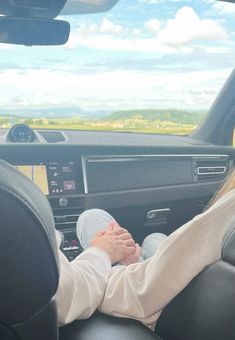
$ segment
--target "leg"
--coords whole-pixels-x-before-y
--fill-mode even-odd
[[[113,217],[105,211],[100,209],[91,209],[82,213],[79,217],[77,223],[76,230],[77,236],[81,245],[84,249],[88,248],[91,240],[98,231],[107,229],[108,226],[112,223],[117,223]]]
[[[226,232],[234,221],[235,211],[235,189],[234,189],[219,199],[216,203],[203,213],[197,216],[169,236],[161,245],[153,256],[144,262],[130,265],[126,267],[117,268],[111,275],[107,284],[103,301],[99,307],[102,312],[121,317],[130,317],[141,321],[148,326],[153,326],[160,315],[163,308],[197,275],[207,266],[215,262],[221,258],[221,248],[224,236]]]
[[[164,234],[160,233],[152,233],[145,238],[141,246],[141,255],[143,259],[144,260],[145,260],[153,256],[156,251],[163,241],[164,242],[167,238],[168,237]]]

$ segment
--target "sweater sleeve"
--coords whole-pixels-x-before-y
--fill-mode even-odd
[[[209,265],[217,261],[221,258],[221,249],[224,236],[234,222],[235,200],[235,189],[225,195],[207,210],[190,221],[170,235],[161,245],[151,258],[141,263],[132,264],[126,267],[119,267],[113,270],[106,287],[104,298],[99,308],[104,313],[116,316],[133,318],[138,320],[151,327],[155,324],[163,308],[197,275]]]
[[[58,318],[60,324],[67,324],[77,319],[85,319],[92,315],[103,298],[106,284],[111,270],[111,263],[107,254],[103,251],[97,248],[89,248],[71,262],[69,262],[63,253],[59,250],[60,272],[59,286],[56,295]]]

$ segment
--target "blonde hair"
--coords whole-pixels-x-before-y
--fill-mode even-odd
[[[219,199],[225,194],[232,190],[233,189],[235,189],[235,170],[232,169],[228,175],[225,180],[222,184],[220,188],[215,195],[214,195],[209,203],[206,208],[208,208],[211,206]]]

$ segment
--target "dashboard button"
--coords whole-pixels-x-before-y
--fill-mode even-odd
[[[68,199],[64,197],[62,198],[60,198],[59,201],[59,205],[62,207],[66,207],[68,204]]]
[[[78,241],[76,240],[71,240],[71,246],[74,247],[78,246]]]

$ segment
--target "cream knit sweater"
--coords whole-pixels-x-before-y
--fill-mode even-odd
[[[60,259],[61,271],[58,291],[56,296],[59,321],[63,324],[68,323],[76,319],[88,318],[97,308],[103,312],[112,315],[137,319],[149,327],[153,328],[163,308],[200,272],[208,265],[220,259],[221,255],[221,246],[225,232],[230,226],[235,217],[235,189],[225,195],[206,211],[184,225],[169,236],[158,249],[153,257],[141,263],[112,268],[107,254],[96,248],[90,248],[85,251],[73,261],[70,264],[60,251]]]

